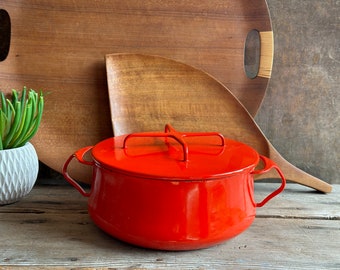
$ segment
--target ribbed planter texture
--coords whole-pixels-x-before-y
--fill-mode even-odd
[[[38,175],[39,167],[39,163],[37,154],[34,147],[31,143],[26,143],[24,146],[16,148],[10,149],[0,150],[0,205],[10,204],[18,201],[29,193],[32,189],[36,181]]]

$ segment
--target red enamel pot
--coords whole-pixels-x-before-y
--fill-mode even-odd
[[[82,148],[69,157],[63,168],[64,177],[84,196],[88,197],[88,211],[96,225],[114,237],[132,244],[148,248],[166,250],[190,250],[208,247],[222,242],[239,234],[248,228],[255,218],[256,207],[260,207],[283,190],[286,182],[282,172],[272,160],[260,155],[248,145],[225,138],[220,133],[181,133],[174,130],[170,125],[166,125],[165,132],[155,132],[135,133],[106,139],[94,146]],[[281,186],[257,204],[254,198],[254,175],[264,173],[274,168],[281,177]],[[80,162],[93,167],[93,180],[90,192],[86,192],[67,172],[68,166],[74,157]],[[92,161],[85,160],[84,155],[91,151]],[[263,164],[262,169],[255,169],[261,159]]]

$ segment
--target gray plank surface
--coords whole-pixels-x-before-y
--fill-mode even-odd
[[[94,225],[86,211],[86,199],[73,189],[68,187],[35,187],[28,196],[16,204],[0,207],[0,269],[45,269],[49,267],[55,269],[71,268],[76,269],[340,269],[340,256],[338,251],[340,246],[340,186],[334,186],[334,191],[327,195],[316,193],[307,188],[290,183],[285,191],[262,208],[258,208],[257,217],[250,228],[235,238],[217,246],[196,251],[174,252],[148,250],[121,242],[109,236]],[[256,184],[256,198],[262,198],[275,188],[275,184],[262,184]]]

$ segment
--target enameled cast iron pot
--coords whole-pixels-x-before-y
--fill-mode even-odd
[[[89,197],[88,208],[90,216],[98,226],[111,235],[121,240],[143,247],[166,250],[187,250],[203,248],[217,244],[237,235],[249,227],[255,218],[255,208],[260,207],[283,190],[285,186],[285,177],[274,162],[263,156],[259,156],[255,150],[245,144],[224,138],[220,133],[180,133],[167,124],[164,132],[155,132],[135,133],[106,139],[94,146],[82,148],[73,154],[65,163],[63,170],[64,177],[84,196]],[[254,201],[254,182],[253,175],[263,173],[273,168],[278,172],[282,181],[280,187],[269,195],[260,203]],[[67,172],[68,166],[74,156],[79,162],[93,167],[93,180],[90,192],[86,192]],[[91,150],[93,161],[84,160],[84,155]],[[262,159],[264,164],[262,169],[254,169]]]

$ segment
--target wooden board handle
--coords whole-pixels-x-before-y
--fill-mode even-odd
[[[272,145],[268,140],[269,151],[269,155],[272,160],[279,166],[283,173],[287,181],[289,180],[296,183],[309,187],[324,193],[328,193],[332,191],[332,186],[326,182],[311,175],[296,167],[292,164],[283,158],[280,154]],[[274,172],[269,172],[264,175],[257,176],[255,180],[266,178],[277,178],[277,174],[273,171]]]
[[[11,31],[11,24],[10,17],[7,11],[3,9],[0,9],[0,61],[4,61],[7,57],[9,52],[10,45]]]

